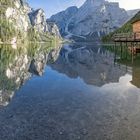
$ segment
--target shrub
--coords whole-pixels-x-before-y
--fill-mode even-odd
[[[14,36],[16,32],[16,31],[13,25],[12,26],[12,22],[11,24],[8,20],[4,19],[0,19],[0,40],[3,42],[9,41],[13,36],[14,38]]]

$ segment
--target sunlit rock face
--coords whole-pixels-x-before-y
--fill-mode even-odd
[[[108,33],[121,26],[127,19],[127,14],[125,10],[120,8],[118,3],[112,3],[102,0],[96,1],[98,0],[92,1],[94,0],[87,0],[82,7],[81,6],[77,14],[73,17],[69,23],[68,28],[72,33],[82,35],[90,35],[94,34],[98,36]]]
[[[8,36],[8,39],[3,39],[5,35],[1,31],[2,40],[0,37],[0,41],[3,40],[5,40],[2,42],[6,42],[6,41],[11,44],[17,43],[18,40],[22,42],[29,39],[31,42],[34,37],[37,41],[44,41],[48,40],[48,37],[52,35],[58,35],[59,39],[60,38],[60,34],[57,25],[54,24],[50,26],[51,25],[46,22],[46,18],[44,10],[42,9],[33,10],[28,4],[28,3],[23,0],[7,0],[6,4],[4,4],[2,9],[0,12],[2,21],[1,19],[0,23],[1,22],[3,26],[1,28],[7,29],[8,28],[3,25],[3,21],[8,27],[9,25],[9,30],[6,31],[6,35]],[[16,32],[15,34],[14,36],[14,32]],[[49,25],[49,30],[48,28]],[[15,40],[16,37],[16,42]]]
[[[41,9],[40,9],[33,11],[29,14],[30,16],[31,23],[32,25],[37,31],[42,32],[47,32],[48,30],[48,26],[46,20],[45,12]]]
[[[49,22],[48,20],[47,24],[48,22],[48,28],[49,32],[56,36],[60,37],[61,39],[61,37],[58,26],[53,22]]]
[[[67,14],[68,10],[64,11],[52,16],[49,20],[56,22],[56,23],[60,29],[62,35],[63,33],[65,36],[70,35],[74,38],[75,34],[78,37],[84,36],[85,38],[85,40],[93,40],[98,39],[102,36],[111,32],[123,25],[126,21],[132,17],[132,14],[131,16],[127,14],[127,11],[119,7],[119,3],[114,2],[110,2],[103,0],[87,0],[79,9],[75,10],[74,14],[70,14],[68,17]]]
[[[113,62],[114,58],[113,54],[111,54],[103,49],[94,47],[95,48],[91,47],[82,46],[84,47],[76,48],[69,48],[65,47],[61,50],[60,55],[57,61],[53,64],[51,64],[51,67],[61,73],[63,73],[72,78],[80,78],[84,80],[87,84],[98,86],[101,86],[105,84],[114,82],[118,82],[120,77],[124,75],[127,72],[124,70],[118,68],[120,67],[115,67]]]
[[[31,12],[31,9],[28,4],[24,2],[21,0],[14,0],[16,1],[11,1],[13,4],[13,6],[8,7],[8,4],[7,7],[5,14],[6,18],[12,23],[13,23],[13,24],[16,29],[20,29],[22,31],[28,32],[26,31],[30,28],[31,24],[29,18],[28,13]]]

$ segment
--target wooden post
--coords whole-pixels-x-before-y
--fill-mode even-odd
[[[131,43],[131,47],[132,57],[132,64],[134,60],[134,43]]]
[[[123,45],[122,47],[122,42],[120,42],[121,50],[121,60],[122,58],[122,53],[123,47],[122,49]]]
[[[136,42],[136,49],[138,46],[138,42]],[[136,50],[136,57],[137,55],[137,48]]]
[[[128,49],[128,45],[126,40],[125,52],[126,50],[126,59],[127,61]]]
[[[117,52],[116,47],[116,41],[115,44],[115,50],[114,61],[115,64],[116,60],[116,54],[117,56],[116,52],[117,54],[116,50]]]

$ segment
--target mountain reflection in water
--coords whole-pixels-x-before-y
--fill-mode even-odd
[[[55,49],[52,48],[55,47],[50,45],[52,44],[27,44],[23,46],[14,47],[9,45],[1,45],[0,48],[0,105],[2,105],[4,106],[8,104],[10,100],[13,96],[15,91],[21,87],[30,77],[31,79],[32,74],[38,75],[39,76],[43,75],[44,69],[48,61],[53,61],[58,58],[57,57],[59,53],[60,48],[58,47]]]
[[[114,64],[114,55],[100,46],[89,44],[78,44],[64,45],[55,49],[53,49],[44,44],[45,45],[33,45],[26,47],[19,47],[13,49],[8,46],[1,46],[0,51],[1,55],[0,56],[0,106],[8,105],[5,107],[1,107],[0,114],[0,139],[13,140],[19,139],[22,140],[28,139],[47,140],[45,139],[54,140],[75,140],[79,139],[84,140],[91,140],[96,139],[103,140],[107,139],[112,140],[131,140],[140,139],[139,129],[140,130],[140,84],[140,66],[127,66],[124,64]]]
[[[85,83],[98,86],[101,86],[108,83],[114,82],[118,82],[120,77],[126,74],[126,71],[121,69],[118,67],[114,66],[114,55],[105,50],[100,48],[89,46],[88,47],[84,46],[80,48],[71,49],[73,48],[69,46],[68,46],[64,48],[63,47],[60,53],[59,58],[52,64],[50,64],[51,68],[58,71],[58,72],[63,73],[70,77],[71,78],[77,78],[79,77],[84,80]]]

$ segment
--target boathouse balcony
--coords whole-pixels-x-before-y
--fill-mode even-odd
[[[125,33],[119,33],[114,35],[112,39],[113,39],[114,42],[140,42],[140,20],[135,20],[137,21],[132,22],[132,26],[133,32]]]
[[[131,54],[132,58],[132,63],[135,55],[136,57],[139,52],[140,54],[140,20],[138,20],[132,23],[132,32],[125,33],[121,33],[115,34],[112,38],[115,43],[115,54],[118,48],[119,49],[121,50],[121,59],[122,57],[123,51],[125,50],[126,56],[127,59],[127,52],[130,52],[132,55]],[[125,43],[125,47],[124,45]],[[126,49],[124,48],[128,48]]]
[[[137,32],[133,33],[123,33],[115,34],[113,37],[113,41],[116,42],[140,42],[140,32]]]

